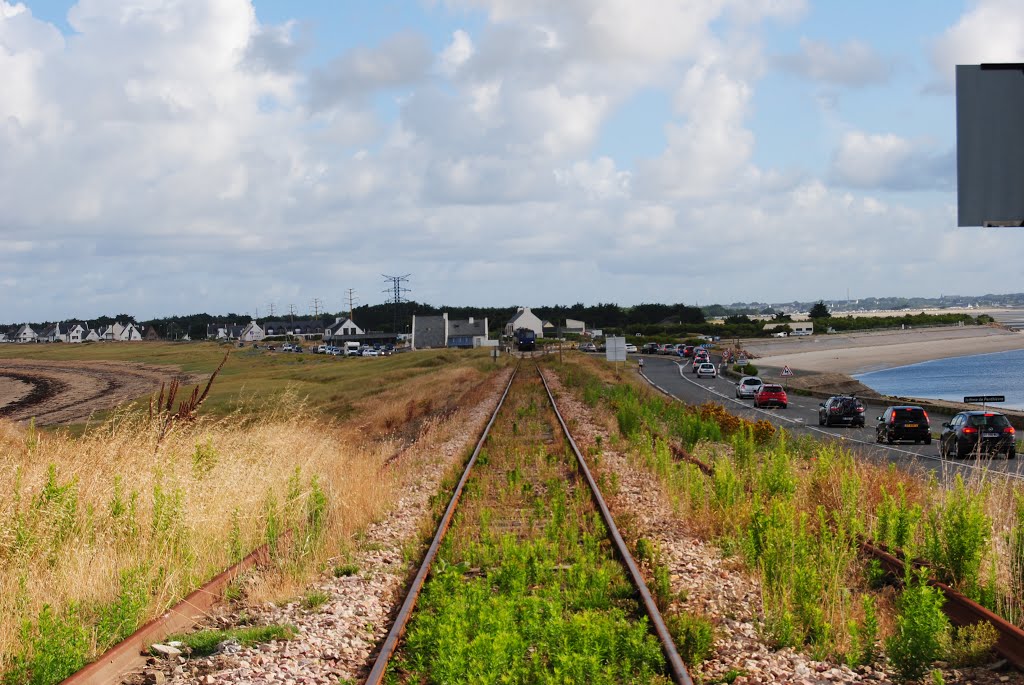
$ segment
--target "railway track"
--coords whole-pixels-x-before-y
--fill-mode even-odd
[[[631,607],[624,610],[620,587],[611,584],[611,590],[620,595],[607,603],[614,616],[628,616],[637,625],[645,625],[639,618],[645,616],[662,655],[657,675],[685,685],[692,683],[664,621],[632,555],[618,531],[595,480],[558,409],[539,367],[537,377],[532,383],[542,388],[552,420],[546,424],[535,396],[510,409],[505,407],[513,390],[529,396],[530,389],[517,368],[462,473],[432,541],[368,677],[368,685],[382,683],[389,672],[415,669],[418,663],[434,669],[436,655],[430,652],[431,639],[418,639],[417,621],[429,623],[421,632],[430,632],[429,619],[420,619],[416,612],[418,601],[433,589],[427,583],[445,584],[437,579],[458,563],[458,572],[471,578],[493,573],[494,579],[483,579],[500,587],[509,566],[500,563],[487,569],[473,568],[481,555],[472,553],[489,538],[500,537],[499,546],[514,548],[513,540],[529,546],[538,534],[549,543],[560,519],[574,519],[574,507],[580,520],[587,518],[583,500],[589,500],[590,512],[595,510],[623,574],[622,580],[632,585]],[[530,582],[567,583],[579,571],[570,558],[567,563],[538,571]],[[558,668],[565,655],[533,653],[532,659],[543,668]],[[560,530],[553,537],[567,535],[585,548],[589,535],[597,531],[585,529],[581,535]],[[554,463],[564,445],[574,461]],[[553,506],[550,511],[536,511],[538,501],[546,500]],[[435,602],[431,611],[444,618],[443,601]],[[504,408],[506,415],[500,427],[492,432]],[[530,595],[545,595],[545,591],[532,588]],[[628,632],[631,628],[620,624],[615,628]],[[606,574],[606,566],[591,570]],[[592,600],[599,606],[607,605],[601,599]],[[556,562],[568,561],[556,553]],[[469,510],[463,516],[460,504]]]

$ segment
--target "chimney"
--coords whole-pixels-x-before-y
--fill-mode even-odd
[[[473,318],[472,316],[468,318],[468,324],[473,325],[474,323],[474,316]]]

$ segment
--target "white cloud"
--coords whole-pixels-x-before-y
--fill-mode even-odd
[[[845,43],[837,49],[824,42],[801,38],[801,53],[778,55],[773,61],[782,69],[815,81],[841,86],[858,87],[883,83],[888,80],[893,69],[893,64],[879,56],[871,46],[859,40],[852,40]]]
[[[311,100],[314,108],[323,108],[337,103],[361,99],[382,89],[413,85],[422,82],[429,72],[433,57],[423,36],[412,33],[404,33],[389,37],[374,49],[359,48],[353,49],[335,60],[325,68],[317,70],[311,78]]]
[[[924,142],[908,140],[893,134],[870,134],[852,130],[844,135],[833,158],[831,176],[837,183],[859,188],[874,188],[894,190],[952,190],[955,171],[955,160],[952,152],[939,153],[931,146]]]
[[[948,29],[935,41],[931,51],[931,61],[936,73],[936,80],[930,88],[950,93],[955,79],[955,65],[960,64],[972,64],[1002,62],[1024,62],[1024,43],[1020,40],[1024,32],[1024,6],[1017,0],[975,0],[969,3],[970,7],[953,26]]]
[[[473,43],[468,33],[460,29],[454,32],[451,41],[441,53],[439,60],[442,72],[449,76],[453,76],[472,56],[474,49]]]

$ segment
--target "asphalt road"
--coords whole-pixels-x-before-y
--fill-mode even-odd
[[[942,460],[939,455],[937,438],[929,445],[899,444],[889,445],[876,443],[875,426],[886,405],[866,401],[866,424],[865,428],[841,426],[826,427],[818,425],[818,406],[822,399],[790,394],[788,408],[757,409],[753,407],[753,401],[736,399],[734,381],[723,377],[698,379],[691,371],[688,360],[655,356],[644,356],[645,363],[644,374],[653,384],[669,394],[690,404],[698,404],[709,401],[720,402],[733,414],[749,420],[766,419],[794,434],[811,434],[821,439],[837,440],[860,457],[884,463],[894,463],[902,467],[919,468],[936,471],[940,477],[947,478],[958,472],[963,473],[965,478],[985,473],[1024,480],[1024,459],[1008,460],[1001,457],[993,459]],[[943,422],[952,416],[929,414],[932,432],[936,438]]]

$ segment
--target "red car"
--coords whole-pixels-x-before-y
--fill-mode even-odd
[[[754,407],[779,406],[784,409],[788,407],[788,398],[784,388],[780,385],[776,384],[763,384],[754,397]]]

